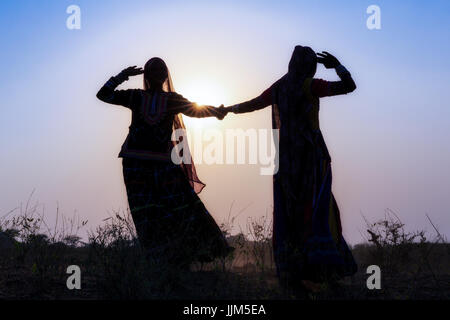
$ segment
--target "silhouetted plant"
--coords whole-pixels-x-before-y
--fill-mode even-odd
[[[59,298],[157,299],[189,298],[200,299],[248,299],[287,298],[278,286],[272,255],[272,221],[267,215],[259,218],[249,219],[244,232],[233,234],[235,218],[230,215],[228,220],[221,224],[221,230],[235,250],[231,256],[198,266],[194,264],[191,269],[181,268],[169,262],[161,253],[145,251],[139,244],[129,211],[114,213],[104,223],[88,233],[88,242],[83,242],[77,232],[88,223],[77,218],[67,219],[57,211],[56,227],[49,228],[39,207],[28,203],[0,219],[0,239],[9,249],[7,256],[0,253],[0,297],[32,298],[36,299]],[[308,299],[331,299],[392,298],[401,299],[427,296],[422,289],[431,283],[437,290],[432,293],[438,297],[448,297],[449,261],[449,245],[433,223],[429,220],[438,235],[430,241],[424,231],[408,232],[398,216],[388,209],[383,220],[371,223],[367,221],[368,243],[354,246],[353,251],[360,266],[359,272],[338,292],[326,290],[322,293],[310,295]],[[370,264],[377,264],[382,268],[383,290],[377,292],[367,291],[365,268]],[[80,265],[82,272],[82,290],[69,291],[65,286],[66,268],[72,264]]]

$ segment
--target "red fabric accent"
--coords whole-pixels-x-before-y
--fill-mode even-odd
[[[322,97],[329,96],[329,82],[322,79],[313,79],[311,83],[311,93],[313,96]]]

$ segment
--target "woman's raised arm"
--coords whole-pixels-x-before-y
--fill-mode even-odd
[[[318,53],[318,62],[323,64],[327,69],[334,68],[341,81],[327,81],[319,79],[314,79],[311,85],[311,93],[316,96],[321,97],[331,96],[345,94],[352,92],[356,89],[356,85],[349,71],[342,65],[340,63],[337,58],[325,51],[322,53]]]
[[[96,95],[98,99],[104,102],[112,104],[125,106],[127,107],[131,107],[131,105],[135,90],[116,90],[117,87],[122,83],[128,80],[130,76],[138,75],[143,73],[142,68],[138,68],[134,66],[125,69],[115,76],[110,78],[103,86]]]

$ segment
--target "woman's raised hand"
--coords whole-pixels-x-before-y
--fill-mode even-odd
[[[121,75],[127,78],[131,76],[139,75],[144,73],[143,69],[139,67],[139,68],[136,66],[131,66],[121,71],[120,74]]]
[[[317,61],[318,63],[322,63],[327,69],[334,68],[335,68],[340,65],[340,63],[338,59],[329,53],[325,51],[322,51],[322,53],[317,53]]]

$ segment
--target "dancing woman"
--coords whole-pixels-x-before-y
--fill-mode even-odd
[[[246,102],[225,108],[225,112],[242,113],[258,110],[272,104],[272,121],[274,129],[279,129],[279,169],[273,180],[274,192],[273,243],[277,272],[282,285],[292,289],[313,289],[318,282],[333,281],[347,275],[355,274],[357,268],[351,253],[343,237],[338,206],[331,190],[332,180],[331,159],[319,126],[319,98],[349,93],[355,90],[356,86],[350,74],[335,57],[326,52],[317,54],[309,47],[296,46],[289,63],[288,72],[258,97]],[[333,82],[313,78],[318,62],[324,64],[326,68],[334,68],[341,80]]]
[[[146,64],[144,69],[133,67],[126,68],[116,76],[109,79],[97,94],[98,98],[105,102],[126,107],[132,111],[132,119],[128,135],[118,156],[122,158],[123,174],[131,213],[140,243],[152,257],[163,257],[172,263],[186,265],[194,261],[210,261],[217,257],[229,254],[230,248],[220,229],[197,195],[205,186],[197,176],[194,163],[174,164],[171,160],[171,152],[175,143],[171,140],[173,130],[185,128],[180,114],[198,118],[215,116],[220,119],[224,116],[219,110],[211,106],[198,106],[174,92],[169,71],[164,61],[159,58],[152,58]],[[144,89],[115,90],[118,86],[131,76],[144,74]]]

